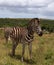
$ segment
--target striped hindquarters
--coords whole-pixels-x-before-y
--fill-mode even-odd
[[[20,41],[20,28],[18,27],[13,27],[12,36],[13,39]]]

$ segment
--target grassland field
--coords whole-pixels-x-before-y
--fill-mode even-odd
[[[9,40],[7,44],[5,41],[4,35],[4,31],[2,30],[0,30],[0,65],[54,65],[54,33],[53,32],[48,34],[44,34],[42,35],[44,36],[40,37],[36,34],[34,34],[34,41],[32,43],[32,61],[29,60],[29,55],[28,46],[26,46],[26,50],[24,56],[24,62],[21,62],[21,57],[22,49],[22,45],[20,44],[17,46],[16,51],[16,55],[13,57],[10,56],[10,55],[12,48],[12,43],[10,39],[10,42]],[[8,24],[10,24],[11,27],[12,25],[15,26],[13,23],[14,22],[11,22],[12,24],[8,23],[7,25],[7,20],[6,23],[0,24],[1,27],[6,26],[8,26]],[[18,25],[22,26],[26,26],[27,24],[28,23],[23,23],[24,21],[21,23],[23,24],[19,23]],[[47,22],[43,22],[46,23],[47,25]],[[26,21],[28,21],[27,18]],[[50,25],[49,22],[48,24]],[[17,23],[15,24],[17,25]],[[1,20],[0,19],[0,21],[1,21]],[[13,21],[14,21],[14,20],[13,19]],[[21,21],[21,20],[20,19],[20,21]],[[53,21],[53,23],[54,23],[54,22]],[[54,27],[54,24],[53,25]],[[1,26],[2,25],[4,26]]]

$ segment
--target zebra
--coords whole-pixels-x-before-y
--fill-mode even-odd
[[[40,36],[44,35],[43,34],[42,30],[40,26],[40,22],[39,18],[35,18],[31,19],[28,23],[28,24],[26,28],[24,27],[19,27],[17,26],[12,28],[12,32],[11,32],[10,36],[12,40],[12,44],[13,42],[12,47],[12,56],[16,55],[15,54],[16,47],[17,47],[20,42],[22,45],[22,54],[21,61],[23,61],[24,57],[25,49],[25,45],[28,44],[29,51],[30,59],[32,59],[32,42],[34,38],[34,34],[35,32]]]

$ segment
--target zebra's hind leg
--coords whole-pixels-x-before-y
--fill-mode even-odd
[[[29,43],[28,46],[30,58],[31,61],[32,59],[32,43]]]
[[[25,44],[22,44],[22,56],[21,61],[23,62],[24,55],[25,51]]]
[[[12,56],[16,55],[15,54],[15,50],[18,44],[16,41],[13,41],[12,52]]]

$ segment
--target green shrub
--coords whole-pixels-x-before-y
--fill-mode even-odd
[[[28,22],[29,22],[30,19],[25,19],[27,18],[23,19],[14,19],[4,18],[0,18],[0,27],[4,27],[11,26],[9,27],[18,26],[23,26],[21,27],[25,26],[26,27]],[[40,22],[41,20],[40,24],[41,22],[42,29],[45,29],[50,32],[54,32],[54,20],[41,19]]]

